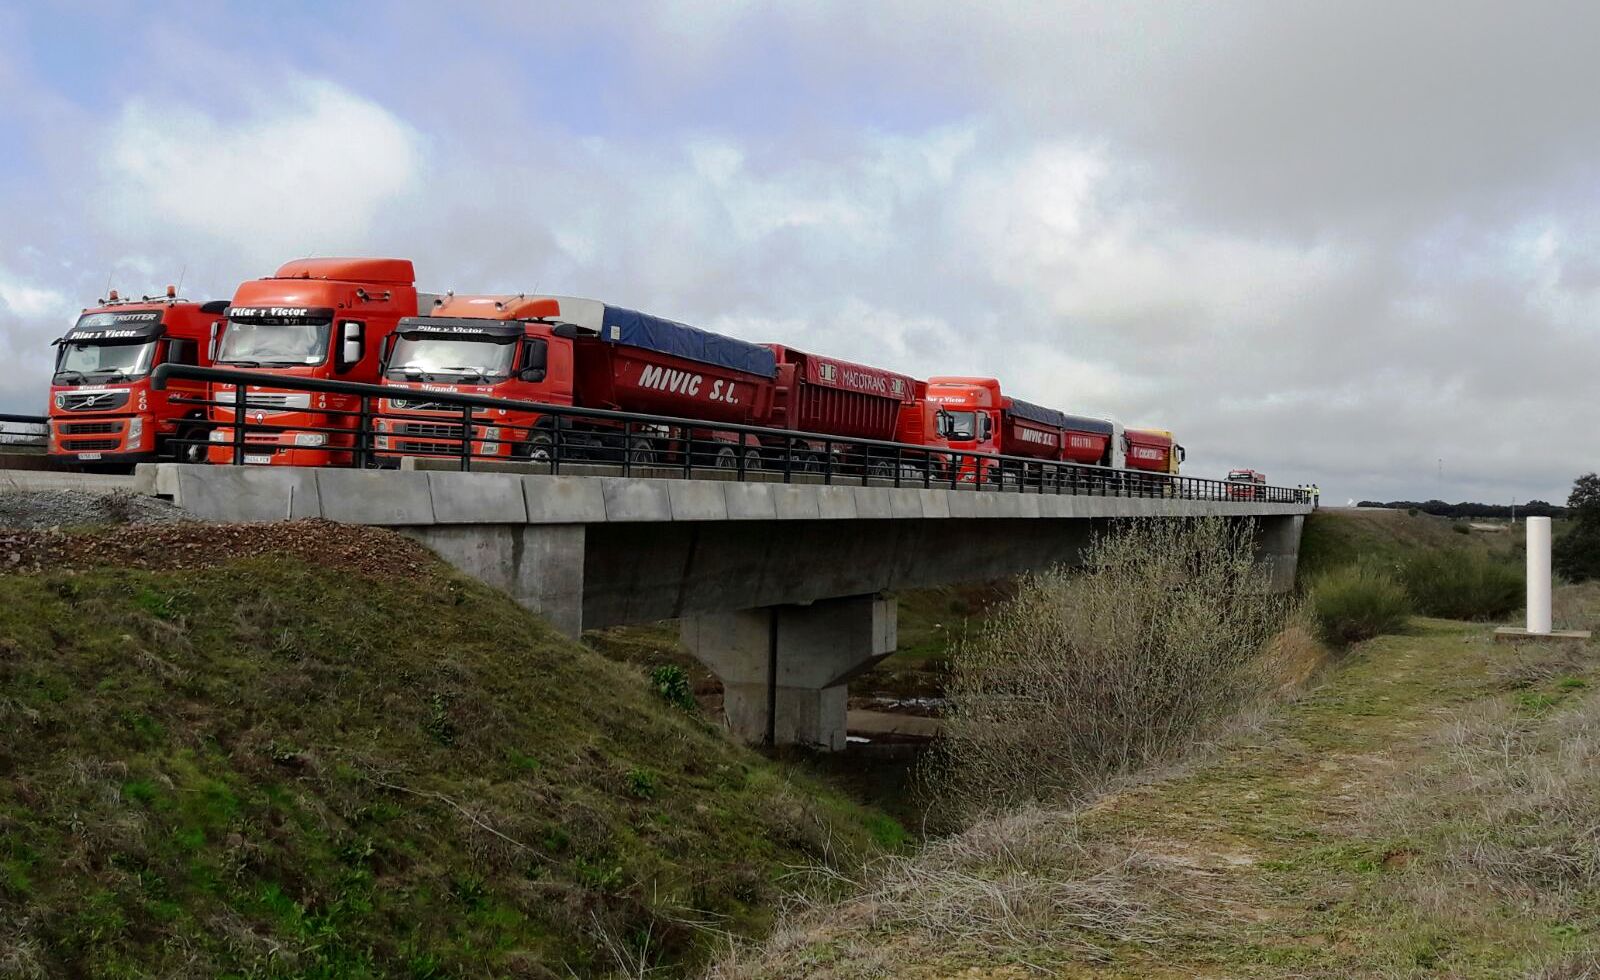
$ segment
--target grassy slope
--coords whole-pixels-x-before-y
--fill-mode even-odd
[[[1420,551],[1435,551],[1466,547],[1504,554],[1521,543],[1521,534],[1514,532],[1461,534],[1453,530],[1453,521],[1420,513],[1413,516],[1404,511],[1381,509],[1333,509],[1320,511],[1307,517],[1302,536],[1299,561],[1299,577],[1303,583],[1323,572],[1360,560],[1373,560],[1386,565],[1395,564]]]
[[[695,960],[724,930],[743,934],[765,928],[782,872],[793,864],[846,863],[900,829],[763,760],[650,694],[639,672],[564,641],[503,597],[436,566],[420,579],[376,578],[264,557],[203,573],[103,571],[0,577],[0,933],[0,974],[155,975],[591,975],[647,949],[648,962]]]
[[[1593,739],[1576,744],[1589,755],[1573,760],[1571,734],[1600,724],[1599,674],[1590,655],[1563,661],[1552,651],[1519,652],[1491,642],[1484,627],[1421,619],[1409,634],[1375,640],[1329,671],[1319,688],[1209,758],[1104,800],[1082,812],[1026,815],[976,829],[943,851],[916,857],[871,896],[792,923],[762,951],[729,964],[725,976],[899,977],[1064,975],[1165,976],[1513,976],[1558,965],[1600,967],[1592,955],[1600,936],[1599,868],[1581,816],[1600,802]],[[1548,855],[1542,804],[1528,801],[1551,780],[1540,773],[1564,769],[1585,783],[1559,792],[1578,830]],[[1462,718],[1486,751],[1467,757],[1460,747]],[[1499,768],[1498,797],[1484,787],[1483,772]]]

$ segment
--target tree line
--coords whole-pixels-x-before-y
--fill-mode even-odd
[[[1365,500],[1359,502],[1358,506],[1363,507],[1412,510],[1448,518],[1500,518],[1504,519],[1534,516],[1569,517],[1570,500],[1567,508],[1539,500],[1531,500],[1523,504],[1510,505],[1470,502],[1450,503],[1436,499],[1426,501],[1393,501],[1385,502]]]

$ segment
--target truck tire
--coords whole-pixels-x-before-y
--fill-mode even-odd
[[[872,479],[886,480],[893,480],[895,471],[894,464],[888,460],[876,460],[869,464],[867,471],[867,476]]]
[[[636,437],[630,441],[628,451],[628,461],[634,465],[653,465],[656,461],[656,453],[653,442],[649,438]]]
[[[529,439],[519,448],[518,457],[533,462],[548,463],[552,457],[554,439],[551,433],[542,431],[533,433]]]
[[[757,471],[764,469],[764,463],[762,455],[759,449],[753,448],[747,448],[744,453],[744,465],[746,472]]]
[[[166,454],[176,462],[189,463],[204,463],[208,461],[209,426],[190,426],[179,430],[174,439],[168,441]]]
[[[738,465],[737,455],[732,446],[723,446],[716,450],[714,458],[714,467],[718,469],[736,469]]]

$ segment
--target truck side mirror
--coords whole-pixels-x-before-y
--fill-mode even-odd
[[[982,412],[978,414],[979,422],[979,441],[986,442],[990,439],[993,433],[992,422],[990,415],[986,412]]]
[[[213,322],[210,327],[207,351],[207,362],[214,362],[217,355],[221,336],[224,326],[224,321],[219,320]]]
[[[360,362],[364,354],[364,324],[357,321],[342,321],[340,325],[339,338],[339,352],[337,370],[341,372],[349,370]]]
[[[542,339],[531,339],[526,343],[523,366],[518,373],[519,380],[530,382],[542,382],[547,377],[548,353],[548,343]]]

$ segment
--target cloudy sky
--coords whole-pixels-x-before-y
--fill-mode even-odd
[[[423,288],[588,294],[752,339],[789,342],[916,374],[995,374],[1030,401],[1177,430],[1195,474],[1253,465],[1279,483],[1320,482],[1326,498],[1564,499],[1572,476],[1600,465],[1590,387],[1600,365],[1600,57],[1600,4],[1271,0],[1209,4],[808,0],[801,2],[454,3],[443,17],[417,4],[20,2],[0,6],[0,124],[0,411],[42,411],[54,336],[109,284],[127,293],[155,292],[183,274],[186,295],[218,299],[296,255],[389,254],[415,258]]]

